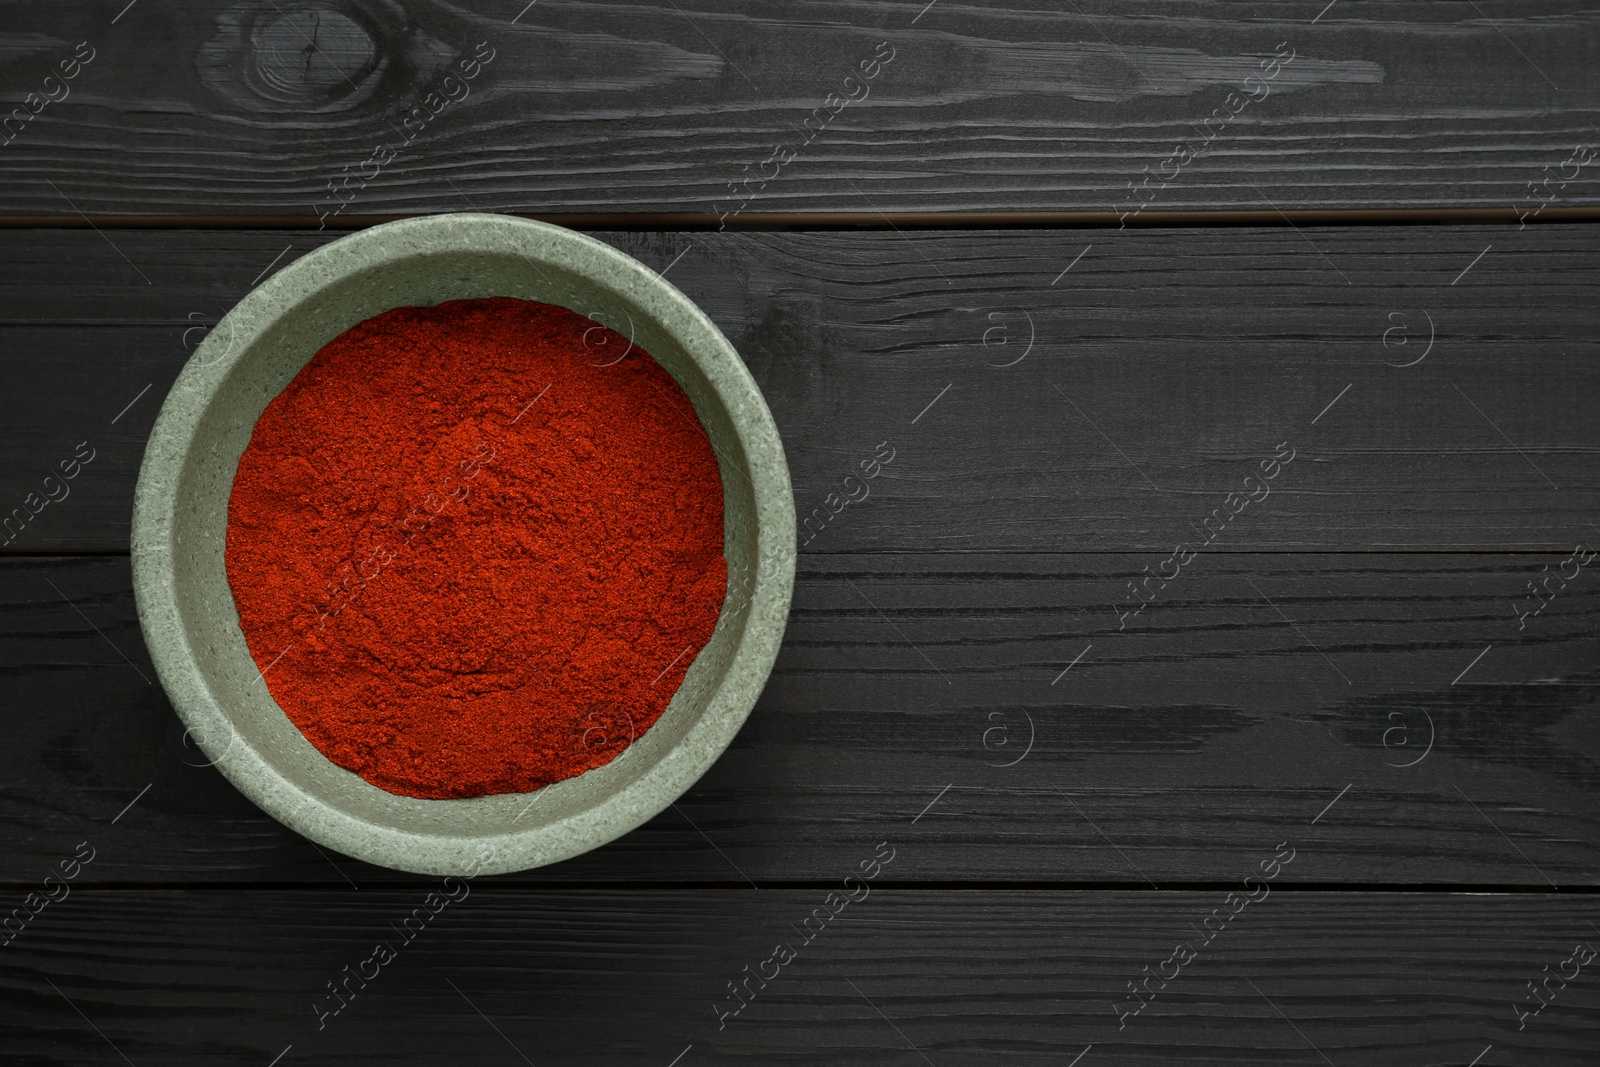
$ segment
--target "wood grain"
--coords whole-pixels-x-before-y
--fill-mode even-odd
[[[567,212],[891,211],[1126,211],[1150,194],[1149,210],[1493,207],[1509,220],[1547,199],[1555,208],[1600,204],[1593,168],[1562,168],[1578,145],[1594,146],[1600,80],[1589,49],[1600,15],[1577,0],[1484,4],[1344,0],[1324,14],[1316,1],[1271,10],[1243,2],[1053,5],[1036,2],[854,5],[827,0],[797,6],[714,0],[669,5],[585,2],[553,4],[376,0],[192,0],[158,5],[79,1],[9,7],[0,57],[6,107],[21,107],[79,41],[96,50],[62,99],[15,123],[0,151],[0,215],[319,215],[344,200],[348,211],[386,214],[470,209]],[[443,81],[483,44],[495,57],[459,89]],[[886,42],[894,57],[864,88],[844,82]],[[1271,80],[1245,83],[1277,51],[1295,55]],[[1129,191],[1149,175],[1168,176],[1155,194]],[[1180,144],[1204,151],[1186,166],[1172,161]]]
[[[531,891],[478,882],[404,944],[393,929],[438,883],[391,889],[77,892],[46,909],[8,948],[0,988],[0,1043],[15,1062],[62,1062],[243,1063],[361,1061],[419,1064],[593,1063],[862,1065],[1072,1064],[1279,1064],[1460,1065],[1588,1065],[1600,1033],[1600,1001],[1592,962],[1519,1031],[1515,1010],[1532,1006],[1527,983],[1559,970],[1578,943],[1596,947],[1594,899],[1544,896],[1268,892],[1204,942],[1196,927],[1224,903],[1227,891],[934,893],[873,889],[804,941],[797,927],[826,899],[826,891]],[[1120,1030],[1116,1005],[1135,1003],[1127,984],[1158,971],[1181,941],[1199,953]],[[357,971],[382,938],[399,949],[320,1030],[316,1006],[335,1006],[325,984]],[[715,1004],[732,1004],[727,983],[758,972],[782,942],[798,952],[721,1030]],[[887,832],[899,866],[933,847],[903,822]],[[1325,837],[1306,826],[1294,835],[1294,866],[1316,864]]]
[[[1285,442],[1299,458],[1214,546],[1237,551],[1353,549],[1570,549],[1598,536],[1600,332],[1592,290],[1600,274],[1600,254],[1587,227],[1420,226],[1092,232],[601,234],[607,240],[662,270],[722,327],[753,370],[783,434],[801,518],[809,517],[884,440],[897,452],[865,503],[845,509],[803,551],[1173,551]],[[197,339],[262,276],[329,238],[305,233],[78,232],[0,231],[0,447],[11,461],[0,472],[0,515],[7,514],[82,440],[98,451],[64,503],[47,505],[3,551],[125,550],[137,464],[160,401]]]
[[[1600,939],[1599,571],[1558,578],[1574,545],[1600,542],[1596,241],[1581,220],[1600,215],[1594,8],[1572,1],[1231,3],[931,4],[421,0],[73,0],[5,8],[0,35],[0,228],[0,265],[0,524],[0,620],[0,917],[39,914],[0,935],[0,1060],[13,1063],[790,1064],[1589,1065],[1600,1038],[1594,963],[1533,1017],[1530,986]],[[197,338],[259,280],[347,229],[381,217],[466,209],[580,220],[680,285],[734,340],[766,395],[786,441],[804,542],[792,616],[773,676],[737,742],[678,804],[615,843],[553,868],[475,882],[413,941],[395,931],[439,885],[316,848],[256,809],[187,745],[139,638],[126,555],[131,492],[154,415]],[[891,846],[870,894],[806,937],[844,878]],[[883,442],[896,453],[865,499],[836,511],[828,495]],[[329,983],[360,967],[382,938],[400,953],[334,1015]],[[763,969],[780,941],[800,954],[734,1016],[729,982]],[[1166,968],[1180,942],[1199,952],[1138,1014],[1131,983]],[[863,59],[892,46],[865,99],[826,111]],[[93,847],[67,898],[40,907],[45,875]],[[88,451],[66,498],[42,505],[43,478]],[[1227,497],[1292,447],[1260,500]],[[1238,900],[1286,852],[1266,900]]]
[[[1600,867],[1600,734],[1597,729],[1600,588],[1587,570],[1520,631],[1512,606],[1531,576],[1558,571],[1561,557],[1523,554],[1214,554],[1198,556],[1146,611],[1120,630],[1115,605],[1149,556],[976,554],[803,556],[792,616],[773,676],[735,744],[676,807],[605,849],[526,876],[529,881],[775,883],[824,879],[909,819],[933,846],[898,864],[888,878],[915,883],[1173,884],[1225,881],[1256,852],[1317,821],[1323,845],[1288,877],[1303,883],[1594,886]],[[0,881],[27,882],[86,837],[103,852],[84,878],[94,882],[379,881],[400,877],[317,850],[258,811],[190,749],[142,651],[125,558],[13,559],[0,566],[7,745],[0,753],[0,821],[8,847],[0,858]]]

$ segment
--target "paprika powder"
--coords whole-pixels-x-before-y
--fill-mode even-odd
[[[389,792],[424,798],[455,798],[530,791],[608,763],[657,721],[716,625],[726,590],[722,483],[711,443],[677,382],[629,340],[565,308],[507,297],[391,309],[348,330],[323,347],[264,410],[238,466],[229,503],[225,562],[244,637],[274,699],[303,735],[330,760]]]

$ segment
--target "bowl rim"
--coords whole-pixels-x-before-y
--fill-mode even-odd
[[[665,810],[695,783],[732,743],[771,674],[787,620],[796,564],[795,509],[790,476],[776,424],[761,392],[733,345],[689,297],[640,261],[602,241],[549,223],[498,214],[456,213],[414,217],[366,228],[311,251],[252,288],[209,332],[181,371],[161,406],[145,449],[135,493],[130,543],[138,620],[153,664],[172,705],[203,753],[236,788],[266,813],[309,839],[357,859],[412,873],[467,876],[526,870],[576,856],[620,837]],[[755,573],[746,617],[721,680],[682,736],[637,777],[589,806],[547,824],[475,835],[404,829],[370,821],[291,781],[234,731],[228,712],[201,671],[177,596],[173,536],[179,485],[206,410],[246,352],[290,309],[348,276],[428,255],[481,251],[521,253],[538,265],[560,268],[639,306],[665,303],[666,312],[653,318],[703,372],[741,447],[754,492]],[[464,801],[410,799],[429,804],[456,804]]]

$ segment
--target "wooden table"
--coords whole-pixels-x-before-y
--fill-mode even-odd
[[[4,909],[25,908],[0,949],[0,1062],[7,1064],[677,1064],[1428,1065],[1593,1064],[1600,1045],[1599,803],[1600,431],[1600,243],[1600,11],[1572,2],[1041,3],[494,0],[84,0],[31,4],[0,3],[0,217],[0,494],[6,738],[0,768]],[[479,879],[372,979],[330,994],[437,884],[323,852],[258,811],[186,745],[143,649],[129,583],[128,514],[142,448],[164,393],[207,328],[260,279],[345,231],[396,216],[458,210],[509,211],[581,227],[665,272],[732,338],[765,391],[788,450],[805,542],[787,639],[766,692],[733,748],[676,807],[608,848],[525,875]],[[884,441],[896,454],[865,500],[830,515],[826,496]],[[43,497],[45,474],[81,460],[64,500]],[[845,901],[842,879],[877,865],[868,895]]]

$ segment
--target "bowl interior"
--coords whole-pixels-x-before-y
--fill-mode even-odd
[[[749,620],[756,574],[774,568],[759,565],[757,480],[729,405],[681,339],[676,309],[637,285],[612,285],[592,259],[580,272],[511,248],[467,250],[422,247],[379,263],[334,269],[315,286],[303,286],[292,301],[235,310],[196,353],[197,364],[213,363],[219,375],[197,416],[172,489],[170,589],[208,708],[179,708],[205,750],[226,774],[243,749],[257,757],[278,778],[264,786],[283,796],[313,796],[323,803],[304,812],[296,828],[347,853],[356,851],[329,828],[335,822],[458,838],[526,837],[565,824],[571,839],[545,843],[532,858],[543,863],[582,851],[624,831],[674,798],[640,798],[639,812],[625,806],[608,814],[607,825],[575,825],[578,817],[621,795],[682,744],[724,686]],[[331,762],[306,740],[274,701],[247,648],[223,565],[228,501],[237,465],[260,414],[321,346],[355,324],[393,307],[489,296],[510,296],[565,306],[611,327],[657,360],[682,387],[717,453],[723,486],[729,589],[717,627],[659,721],[611,763],[536,792],[454,800],[420,799],[390,794]],[[454,861],[424,859],[390,864],[420,871],[459,867]],[[649,358],[634,350],[626,358]]]

